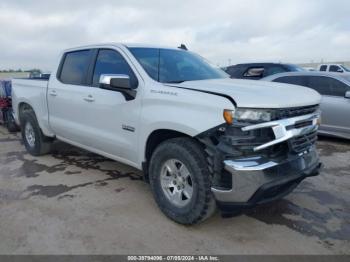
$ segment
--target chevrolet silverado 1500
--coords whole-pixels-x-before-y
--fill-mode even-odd
[[[318,174],[320,164],[315,145],[319,114],[320,94],[310,89],[293,85],[245,80],[232,80],[222,71],[212,66],[199,56],[186,50],[153,46],[118,44],[101,44],[70,49],[63,52],[49,80],[13,79],[13,106],[16,122],[20,125],[25,148],[35,157],[49,152],[52,142],[57,139],[143,170],[145,178],[150,184],[156,202],[165,215],[182,224],[192,224],[202,221],[211,215],[217,206],[224,212],[228,212],[281,198],[298,185],[304,178]]]

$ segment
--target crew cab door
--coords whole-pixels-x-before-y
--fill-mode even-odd
[[[49,123],[51,128],[55,133],[58,138],[71,141],[75,143],[87,146],[90,146],[90,136],[86,124],[90,119],[86,112],[87,103],[85,99],[90,93],[92,87],[88,86],[86,78],[94,50],[88,49],[64,53],[60,64],[57,75],[51,78],[49,82],[47,95],[49,114]]]
[[[76,51],[65,54],[61,67],[57,82],[49,86],[48,92],[49,116],[50,125],[58,137],[77,145],[82,146],[115,159],[131,163],[136,162],[136,154],[138,138],[138,117],[141,109],[140,104],[139,94],[137,94],[135,99],[127,101],[122,93],[115,91],[103,89],[99,88],[99,78],[101,74],[126,74],[130,76],[136,88],[140,85],[133,71],[124,57],[117,50],[105,49],[94,49],[92,50]]]

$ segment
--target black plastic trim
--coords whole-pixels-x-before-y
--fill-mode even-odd
[[[99,50],[98,48],[94,48],[96,49],[92,49],[92,52],[91,57],[89,63],[88,72],[87,72],[85,81],[88,86],[92,86],[93,75],[96,62]]]

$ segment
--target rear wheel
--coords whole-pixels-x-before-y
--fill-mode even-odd
[[[174,138],[164,142],[157,147],[151,158],[149,173],[151,187],[156,201],[161,210],[170,218],[175,221],[182,224],[194,224],[204,220],[214,213],[215,209],[215,201],[211,191],[211,177],[203,150],[197,142],[189,138]]]
[[[31,111],[27,111],[22,113],[21,118],[21,128],[22,138],[25,146],[28,152],[33,155],[36,156],[42,155],[47,153],[51,150],[52,138],[46,137],[42,132],[38,124],[35,114]]]

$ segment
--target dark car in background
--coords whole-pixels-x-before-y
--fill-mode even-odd
[[[261,79],[263,81],[268,81],[300,85],[314,89],[322,95],[322,100],[320,105],[322,113],[321,117],[322,121],[319,132],[321,134],[340,137],[350,139],[350,73],[330,73],[328,72],[306,71],[304,72],[294,72],[277,74]]]
[[[4,79],[0,79],[0,124],[2,124],[7,127],[8,131],[10,132],[14,132],[18,131],[18,127],[15,122],[14,120],[12,106],[11,92],[12,88],[11,80]]]
[[[275,63],[243,63],[245,64],[240,64],[229,66],[224,71],[229,74],[231,78],[244,79],[258,80],[264,77],[266,77],[274,74],[287,72],[304,71],[303,68],[296,65],[291,64]]]

